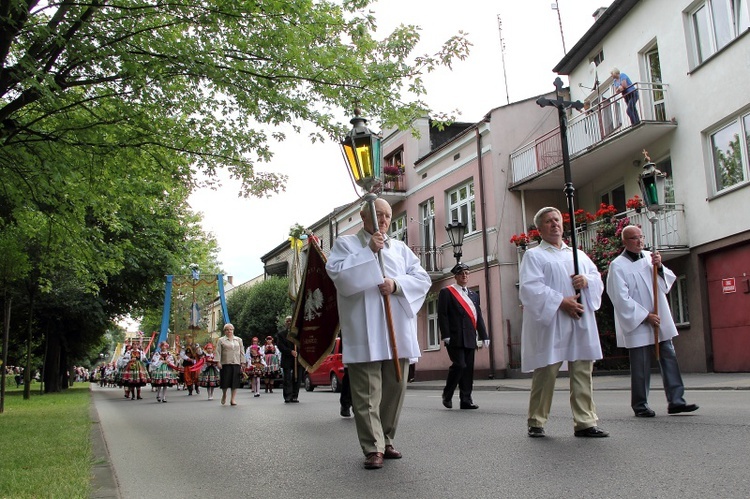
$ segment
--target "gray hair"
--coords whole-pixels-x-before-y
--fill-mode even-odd
[[[223,331],[225,331],[229,328],[235,329],[234,328],[233,324],[229,323],[228,323],[223,326]]]
[[[541,223],[541,219],[545,214],[553,211],[558,213],[562,220],[562,214],[558,208],[548,206],[543,208],[538,211],[534,217],[534,224],[538,229]]]
[[[610,72],[610,75],[613,76],[620,75],[621,72],[620,71],[617,67],[613,67]]]

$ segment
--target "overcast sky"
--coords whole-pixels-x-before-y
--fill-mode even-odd
[[[421,26],[422,40],[415,54],[434,53],[445,40],[462,29],[473,44],[469,58],[455,64],[452,71],[441,70],[424,77],[428,94],[425,99],[433,109],[441,111],[459,110],[458,121],[477,122],[491,109],[507,104],[505,79],[510,103],[554,90],[553,82],[556,76],[552,69],[564,55],[557,10],[551,8],[554,0],[465,0],[450,3],[424,0],[380,0],[373,6],[380,32],[387,33],[401,23]],[[263,199],[239,199],[237,184],[225,179],[219,191],[201,190],[190,196],[191,207],[204,215],[203,230],[214,234],[221,249],[219,259],[227,275],[233,275],[235,285],[264,273],[260,257],[286,240],[291,226],[297,223],[307,226],[327,215],[335,207],[354,201],[358,196],[350,181],[337,143],[309,144],[304,133],[299,136],[289,135],[285,142],[274,148],[274,158],[271,164],[261,164],[259,169],[287,174],[289,178],[285,192]],[[566,49],[570,50],[594,22],[592,15],[598,7],[609,7],[611,0],[558,0]],[[504,79],[498,15],[502,21],[502,36],[505,47]],[[581,89],[573,89],[573,99],[581,99],[586,96]],[[379,129],[378,123],[371,123],[373,129]]]

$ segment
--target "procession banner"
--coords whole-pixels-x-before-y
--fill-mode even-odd
[[[301,365],[311,372],[318,368],[325,358],[332,350],[339,332],[336,288],[325,270],[326,257],[322,252],[317,242],[317,238],[311,237],[308,244],[308,255],[301,286],[297,296],[290,334],[290,338],[298,347],[298,356]]]

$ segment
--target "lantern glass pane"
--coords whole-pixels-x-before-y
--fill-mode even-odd
[[[345,142],[342,146],[347,159],[348,165],[354,176],[355,181],[360,180],[360,173],[357,167],[357,162],[355,158],[354,151],[351,144]]]
[[[372,178],[374,174],[372,160],[372,152],[369,137],[362,139],[355,139],[355,143],[357,164],[361,172],[363,178]]]

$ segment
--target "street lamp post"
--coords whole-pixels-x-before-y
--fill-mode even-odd
[[[579,101],[565,101],[561,94],[563,86],[562,80],[559,77],[554,80],[556,99],[553,100],[541,97],[535,102],[542,107],[553,106],[557,108],[560,128],[561,144],[564,176],[565,180],[564,191],[566,195],[568,212],[570,221],[571,233],[571,244],[573,251],[574,274],[579,274],[579,267],[577,249],[575,217],[574,198],[575,189],[573,185],[571,171],[567,137],[567,122],[566,109],[571,107],[579,111],[583,108],[583,104]]]
[[[451,243],[453,247],[453,253],[456,260],[456,265],[461,263],[463,240],[467,229],[466,225],[459,221],[453,219],[453,222],[448,224],[445,228],[448,234]]]
[[[365,191],[364,200],[367,204],[372,220],[374,230],[378,230],[378,222],[374,203],[377,198],[376,189],[381,182],[380,137],[367,128],[367,120],[360,115],[360,110],[355,109],[355,117],[349,121],[354,126],[341,142],[341,150],[353,180]],[[384,306],[390,346],[397,379],[400,383],[402,375],[399,360],[389,296],[383,295]],[[385,270],[383,257],[380,250],[377,255],[382,275],[385,279]]]

